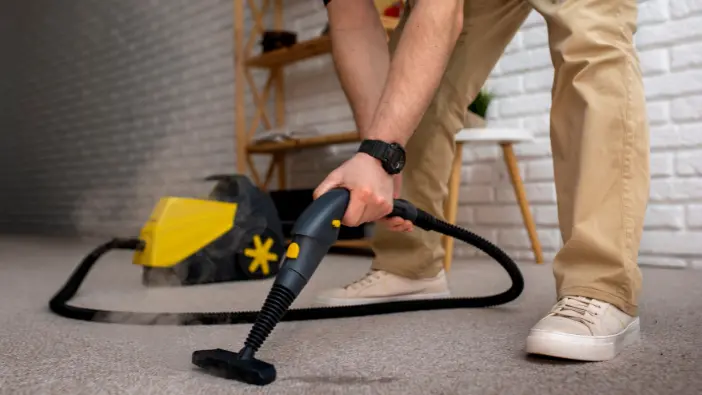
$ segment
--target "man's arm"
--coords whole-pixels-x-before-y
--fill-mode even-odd
[[[463,0],[447,0],[437,1],[417,0],[390,63],[385,34],[372,2],[363,0],[333,0],[328,7],[333,46],[333,54],[342,85],[350,102],[363,138],[376,139],[405,145],[417,126],[428,106],[439,84],[453,48],[462,28],[463,16]]]
[[[444,0],[438,1],[418,0],[407,22],[392,61],[385,87],[366,138],[377,139],[389,142],[396,142],[404,146],[413,133],[430,103],[440,82],[453,49],[462,29],[463,17],[463,0]]]
[[[332,57],[344,92],[350,104],[360,134],[364,137],[370,127],[384,87],[390,63],[390,57],[385,30],[381,22],[376,8],[372,1],[366,0],[333,0],[328,4],[329,32],[332,41]]]

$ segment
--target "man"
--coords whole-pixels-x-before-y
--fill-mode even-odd
[[[342,186],[351,190],[351,202],[342,223],[350,226],[380,220],[372,245],[376,254],[370,274],[344,288],[328,290],[319,295],[319,302],[329,305],[373,303],[391,299],[446,297],[449,293],[442,265],[443,251],[438,233],[426,233],[400,220],[381,219],[390,213],[393,196],[405,198],[432,214],[441,217],[454,149],[454,135],[461,127],[467,107],[483,85],[500,56],[532,9],[540,13],[547,23],[551,58],[555,70],[551,114],[551,138],[560,228],[564,244],[553,264],[559,302],[531,329],[526,342],[527,352],[577,360],[601,361],[610,359],[639,337],[638,301],[642,279],[636,262],[649,190],[649,139],[642,77],[633,40],[637,19],[637,0],[416,0],[411,2],[389,44],[371,0],[325,0],[329,17],[333,59],[363,140],[358,153],[328,175],[315,191],[317,197],[333,187]]]

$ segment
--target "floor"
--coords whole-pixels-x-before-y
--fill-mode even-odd
[[[279,379],[267,387],[254,387],[205,375],[189,364],[192,350],[217,347],[239,349],[250,325],[195,327],[144,326],[88,323],[65,319],[49,312],[45,305],[79,261],[94,246],[94,242],[63,239],[0,237],[0,394],[8,394],[262,394],[596,394],[702,394],[702,271],[644,268],[645,289],[641,305],[643,341],[611,362],[582,364],[526,356],[523,351],[525,334],[553,302],[553,282],[550,265],[522,264],[527,286],[523,296],[509,305],[490,309],[411,313],[373,317],[280,324],[259,353],[260,358],[276,364]],[[107,255],[92,272],[73,304],[101,308],[140,311],[164,311],[257,309],[268,290],[268,282],[148,291],[140,285],[140,268],[131,265],[129,252],[114,252]],[[478,295],[499,291],[507,287],[507,277],[494,262],[470,264],[456,262],[449,279],[455,295]],[[368,258],[328,256],[294,306],[307,306],[316,289],[341,284],[367,271]]]

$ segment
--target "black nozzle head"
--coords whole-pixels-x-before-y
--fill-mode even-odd
[[[236,380],[244,383],[263,386],[272,383],[276,378],[276,369],[272,364],[238,353],[221,349],[213,349],[209,350],[199,350],[192,353],[192,363],[215,376],[231,380]]]

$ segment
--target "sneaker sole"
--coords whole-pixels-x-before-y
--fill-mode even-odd
[[[402,295],[385,297],[363,298],[317,298],[316,300],[317,304],[328,306],[349,306],[373,304],[387,302],[412,300],[433,299],[438,299],[450,297],[450,291],[439,293],[432,293],[418,294]]]
[[[623,330],[615,335],[603,336],[589,336],[573,335],[537,330],[532,330],[527,338],[526,347],[527,353],[536,354],[566,359],[593,362],[610,360],[614,358],[626,347],[640,340],[640,327],[638,317]]]

